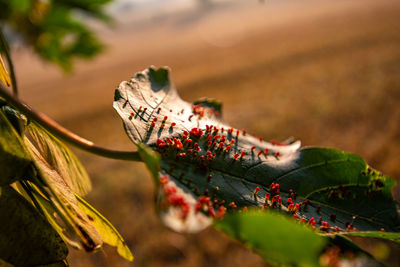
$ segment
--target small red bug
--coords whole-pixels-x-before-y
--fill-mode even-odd
[[[257,186],[253,192],[254,195],[258,195],[256,194],[260,191],[260,187]]]

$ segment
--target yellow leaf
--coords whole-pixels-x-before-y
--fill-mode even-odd
[[[81,210],[90,218],[91,222],[95,227],[100,234],[104,242],[108,244],[117,248],[118,254],[124,258],[129,261],[133,261],[134,258],[129,248],[119,233],[109,221],[104,217],[96,210],[85,201],[77,195],[75,195],[78,201],[78,204]]]
[[[0,81],[1,81],[7,85],[8,86],[12,85],[11,84],[11,81],[7,71],[6,69],[3,61],[1,55],[0,56]]]

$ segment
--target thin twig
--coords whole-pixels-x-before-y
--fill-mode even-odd
[[[13,94],[16,96],[18,96],[18,88],[15,73],[13,63],[11,58],[10,51],[7,41],[4,36],[2,31],[0,28],[0,38],[1,46],[3,47],[8,65],[10,71],[10,75],[12,86]]]
[[[63,127],[44,114],[36,111],[20,100],[9,93],[6,87],[0,81],[0,95],[7,100],[7,102],[13,106],[26,116],[32,120],[42,125],[46,129],[53,134],[59,138],[81,149],[100,156],[116,159],[134,161],[143,161],[140,157],[138,152],[119,151],[110,149],[95,145],[94,143],[79,136],[73,133],[67,129]]]

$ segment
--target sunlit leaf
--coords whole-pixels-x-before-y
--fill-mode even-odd
[[[78,159],[67,146],[38,124],[32,122],[27,127],[27,132],[34,142],[38,150],[46,161],[62,178],[73,192],[82,196],[88,193],[91,189],[91,183],[86,171]]]
[[[37,209],[39,209],[45,216],[47,220],[57,232],[64,241],[72,247],[76,249],[80,249],[81,248],[80,244],[68,237],[67,229],[60,225],[57,214],[58,211],[56,205],[47,198],[43,194],[37,187],[36,185],[29,183],[31,182],[26,182],[29,189],[34,202]]]
[[[33,144],[26,137],[24,140],[27,147],[28,147],[36,167],[39,172],[39,176],[48,188],[52,197],[51,201],[56,205],[58,213],[66,224],[74,231],[86,251],[94,251],[102,246],[102,240],[99,234],[88,218],[78,206],[78,202],[74,194],[65,181],[60,175],[43,157]]]
[[[117,247],[118,254],[129,261],[133,261],[134,258],[129,248],[122,237],[112,224],[96,210],[84,200],[77,195],[78,203],[80,208],[87,216],[91,222],[95,227],[101,236],[103,241],[108,244],[112,246]]]
[[[0,258],[16,266],[32,266],[49,264],[61,261],[66,258],[68,251],[63,241],[57,233],[41,214],[39,214],[35,208],[12,188],[8,186],[2,187],[0,198]]]
[[[184,223],[191,211],[215,218],[223,217],[225,211],[246,209],[247,205],[265,209],[274,209],[305,222],[322,233],[334,233],[346,234],[355,231],[374,231],[399,232],[400,226],[398,212],[391,191],[395,183],[392,179],[369,167],[361,157],[335,149],[321,148],[300,148],[300,142],[266,142],[259,138],[248,134],[243,130],[234,129],[221,120],[221,107],[218,102],[207,100],[191,104],[180,99],[175,88],[170,81],[168,70],[164,68],[158,69],[151,68],[137,74],[128,82],[122,82],[116,90],[113,105],[123,120],[126,132],[135,144],[144,144],[161,153],[160,192],[164,192],[165,206],[176,210],[176,220],[180,219]],[[188,231],[201,229],[198,227],[179,229],[169,224],[175,230]]]
[[[284,264],[296,266],[318,266],[319,256],[328,241],[304,225],[301,225],[290,219],[265,212],[261,212],[247,211],[249,212],[227,214],[223,220],[215,222],[216,228],[226,233],[230,236],[243,242],[250,248],[258,253],[266,260],[273,264],[280,263],[280,265]]]
[[[11,80],[6,69],[3,61],[1,55],[0,56],[0,81],[7,85],[8,86],[12,85],[11,84]]]
[[[30,156],[26,151],[23,142],[17,132],[13,127],[2,111],[0,111],[0,174],[0,186],[6,185],[12,183],[18,179],[25,173],[26,169],[31,163]]]

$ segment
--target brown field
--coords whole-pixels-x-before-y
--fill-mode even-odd
[[[224,118],[232,125],[268,139],[282,140],[290,136],[298,138],[307,146],[314,145],[340,148],[361,155],[374,167],[395,178],[400,178],[400,1],[388,0],[373,1],[367,0],[341,1],[267,1],[262,6],[255,1],[244,1],[236,5],[221,5],[173,15],[153,17],[150,21],[117,25],[112,29],[98,29],[108,47],[104,53],[91,62],[77,62],[74,74],[66,75],[53,66],[43,63],[25,49],[14,50],[15,63],[23,99],[74,132],[101,145],[118,149],[131,150],[135,149],[124,133],[120,119],[112,108],[113,91],[120,81],[129,79],[134,73],[151,65],[168,66],[172,69],[172,77],[182,97],[189,101],[205,96],[221,100],[224,104]],[[261,258],[212,228],[196,235],[180,235],[167,230],[157,218],[153,206],[153,184],[143,164],[112,160],[77,151],[93,181],[93,190],[86,198],[110,220],[125,238],[135,256],[135,262],[129,263],[120,258],[112,248],[105,246],[103,252],[91,255],[71,250],[69,259],[71,266],[264,266]],[[382,254],[382,241],[365,241],[361,244],[375,255]],[[392,267],[400,263],[400,249],[392,246],[387,262]],[[398,186],[393,194],[400,199]]]

